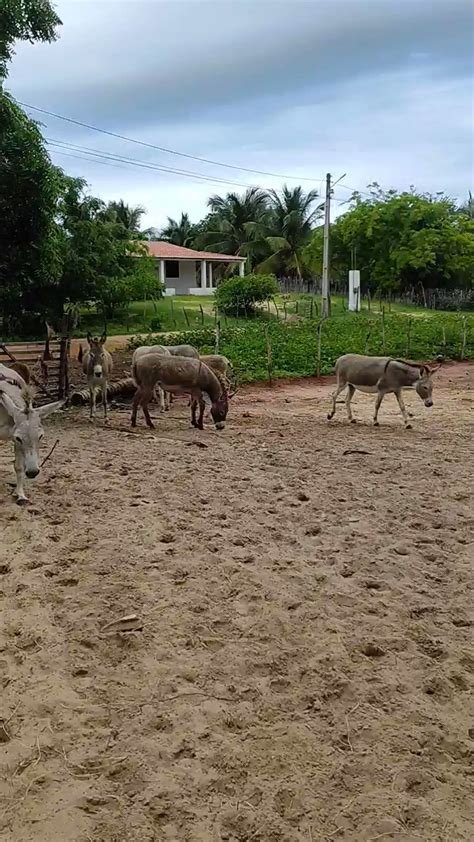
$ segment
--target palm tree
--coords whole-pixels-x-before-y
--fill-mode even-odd
[[[251,187],[241,196],[235,193],[229,193],[223,197],[216,195],[210,197],[208,203],[211,213],[201,237],[205,250],[216,251],[227,254],[246,256],[250,265],[258,258],[264,254],[265,244],[264,239],[266,220],[268,209],[268,197],[264,191],[256,187]]]
[[[161,239],[179,246],[188,247],[192,246],[195,232],[195,227],[191,222],[187,213],[182,213],[179,221],[168,217],[167,225],[161,230],[160,235]]]
[[[146,213],[145,208],[139,205],[134,207],[128,205],[122,200],[117,201],[110,201],[107,206],[107,211],[114,220],[124,226],[129,231],[133,233],[138,233],[140,230],[140,225],[141,217]]]
[[[269,227],[271,233],[266,237],[266,241],[271,251],[271,255],[260,264],[260,269],[291,272],[296,271],[298,278],[302,279],[301,264],[301,253],[303,248],[308,242],[315,223],[321,214],[323,205],[313,208],[314,204],[318,197],[318,193],[315,189],[306,193],[301,186],[290,189],[285,184],[280,193],[272,189],[269,194],[271,206]]]

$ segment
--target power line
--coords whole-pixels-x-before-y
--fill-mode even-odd
[[[58,119],[113,137],[166,153],[198,161],[199,162],[255,174],[268,176],[283,179],[312,182],[312,183],[323,180],[319,177],[306,177],[281,174],[253,169],[221,162],[163,147],[123,135],[62,115],[16,100],[17,103],[21,106]]]
[[[248,188],[254,186],[246,183],[234,181],[206,175],[191,171],[168,167],[151,162],[143,161],[133,158],[103,151],[63,141],[45,138],[49,146],[63,148],[77,152],[83,152],[96,158],[108,160],[117,161],[141,168],[149,169],[170,174],[180,175],[219,184],[231,185]]]

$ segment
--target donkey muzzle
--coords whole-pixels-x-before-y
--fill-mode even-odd
[[[30,468],[25,471],[27,478],[32,479],[36,478],[39,473],[39,468]]]

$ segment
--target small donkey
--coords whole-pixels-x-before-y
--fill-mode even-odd
[[[113,366],[112,356],[104,347],[107,337],[105,331],[100,338],[94,337],[88,332],[87,339],[89,347],[83,354],[81,346],[78,359],[82,364],[83,371],[87,377],[87,381],[90,392],[90,420],[92,421],[95,415],[96,397],[96,389],[101,388],[104,415],[104,420],[107,421],[108,414],[107,397],[107,384],[112,372]]]

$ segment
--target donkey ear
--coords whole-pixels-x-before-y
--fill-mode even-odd
[[[37,409],[38,414],[41,420],[42,420],[60,409],[65,405],[66,401],[64,399],[59,401],[42,406]]]
[[[91,332],[89,331],[86,338],[89,345],[91,345],[93,340],[93,338]]]
[[[0,392],[0,403],[5,409],[10,417],[12,421],[16,422],[16,420],[21,413],[21,410],[17,406],[13,400],[4,392]]]
[[[99,341],[100,343],[100,345],[104,345],[107,339],[107,335],[105,331],[104,331],[101,336]]]
[[[440,363],[428,369],[429,373],[430,376],[437,372],[441,367],[442,364]]]
[[[421,365],[420,368],[420,376],[421,378],[425,377],[428,377],[430,373],[430,369],[425,365]]]

